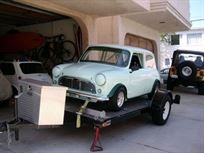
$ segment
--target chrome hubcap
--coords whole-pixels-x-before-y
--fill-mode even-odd
[[[164,107],[163,116],[163,120],[166,120],[169,114],[170,108],[170,103],[171,102],[167,101]]]
[[[118,95],[117,102],[118,107],[122,107],[123,104],[125,99],[124,92],[120,92]]]
[[[189,66],[185,66],[184,68],[183,66],[182,73],[183,75],[187,77],[191,75],[192,74],[192,70]]]

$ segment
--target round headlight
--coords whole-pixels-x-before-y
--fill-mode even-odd
[[[55,78],[59,77],[61,73],[61,69],[57,66],[53,68],[52,73]]]
[[[100,73],[101,74],[97,74],[95,80],[96,84],[100,86],[102,86],[106,83],[106,79],[105,75]]]

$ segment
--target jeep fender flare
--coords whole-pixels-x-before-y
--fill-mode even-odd
[[[124,85],[120,83],[116,85],[112,88],[112,89],[108,95],[108,97],[112,97],[116,91],[119,87],[124,87],[125,88],[126,96],[126,101],[127,99],[127,90],[125,86],[126,85]]]

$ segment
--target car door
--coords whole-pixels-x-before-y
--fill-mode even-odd
[[[133,54],[132,57],[129,69],[130,69],[129,72],[129,77],[128,90],[128,94],[129,98],[131,98],[139,96],[145,94],[146,87],[145,83],[146,85],[145,79],[146,81],[146,72],[143,66],[143,64],[142,59],[143,61],[143,56],[144,55],[136,53],[138,54]],[[137,67],[136,65],[136,68],[132,68],[134,67],[134,63],[135,63],[139,66]]]

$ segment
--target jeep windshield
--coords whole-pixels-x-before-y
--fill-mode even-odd
[[[186,61],[190,61],[196,65],[198,67],[204,67],[204,58],[202,54],[186,53],[180,53],[175,56],[174,65],[177,65],[181,63]]]
[[[21,69],[24,74],[28,74],[39,73],[46,73],[46,72],[43,67],[41,63],[21,63],[20,66]]]
[[[129,63],[130,55],[129,51],[120,49],[105,47],[90,47],[82,56],[80,60],[80,62],[91,62],[107,64],[113,65],[121,67],[126,67]]]

